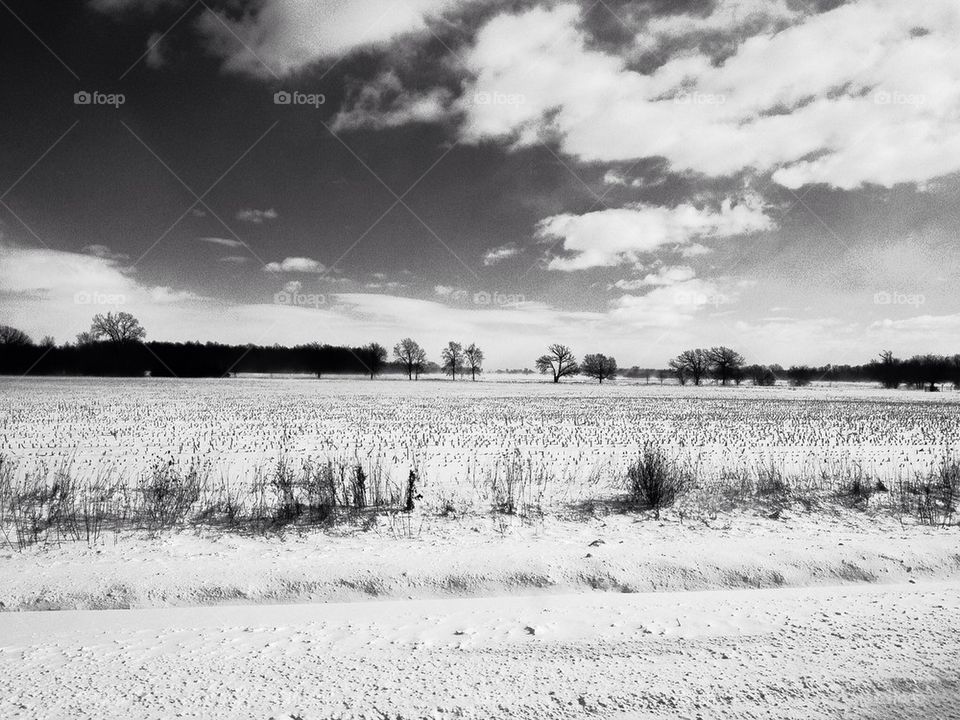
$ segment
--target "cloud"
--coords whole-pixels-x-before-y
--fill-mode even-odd
[[[537,234],[541,239],[549,241],[562,240],[564,250],[573,257],[554,257],[548,265],[549,269],[570,271],[638,262],[641,255],[651,253],[665,246],[682,246],[697,238],[725,238],[768,230],[774,227],[773,221],[767,216],[758,197],[748,196],[736,205],[729,199],[725,200],[718,211],[682,204],[674,208],[640,204],[622,208],[605,209],[580,215],[564,214],[549,217],[538,223]]]
[[[103,259],[115,261],[125,260],[129,259],[129,255],[124,253],[116,252],[112,251],[108,246],[101,244],[92,244],[84,247],[81,252],[96,257]]]
[[[197,239],[201,242],[219,245],[234,248],[245,247],[245,244],[241,241],[234,239],[215,237],[202,237]]]
[[[272,208],[266,210],[252,209],[241,209],[236,215],[236,219],[245,222],[249,222],[255,224],[261,224],[266,220],[276,220],[279,216],[277,211]]]
[[[316,260],[304,257],[288,257],[280,262],[271,262],[264,266],[264,270],[271,273],[288,272],[311,273],[321,273],[325,272],[326,268],[323,264]]]
[[[434,294],[435,296],[459,302],[465,301],[469,294],[465,289],[452,286],[440,285],[436,285],[434,288]]]
[[[694,278],[696,274],[692,268],[688,266],[664,266],[654,273],[648,274],[640,280],[643,285],[666,286],[688,281]]]
[[[150,289],[149,293],[151,300],[157,303],[175,303],[189,301],[203,300],[204,298],[192,292],[183,290],[178,291],[166,286],[161,286]]]
[[[683,326],[704,309],[718,309],[722,306],[735,302],[736,296],[729,292],[723,292],[715,282],[698,279],[686,279],[681,281],[655,283],[659,286],[642,295],[624,295],[614,301],[610,313],[610,318],[615,322],[641,328],[651,327],[674,328]]]
[[[249,258],[245,256],[226,256],[221,258],[220,257],[220,262],[224,262],[234,264],[243,264],[248,262]]]
[[[191,307],[191,302],[205,299],[189,291],[163,286],[152,287],[138,282],[129,270],[119,267],[115,259],[90,254],[22,247],[0,244],[0,291],[7,321],[18,327],[26,328],[36,336],[49,334],[62,338],[71,337],[89,326],[92,316],[98,313],[121,310],[131,312],[143,321],[154,319],[170,311],[175,315]]]
[[[960,9],[953,0],[932,0],[918,4],[887,0],[857,0],[818,14],[796,16],[784,30],[735,38],[729,56],[716,57],[699,50],[677,52],[652,71],[642,72],[628,64],[629,50],[598,49],[580,23],[580,7],[571,3],[497,16],[482,27],[464,57],[470,76],[455,107],[463,114],[462,139],[468,142],[497,140],[519,148],[554,139],[564,152],[585,162],[617,162],[650,157],[664,157],[672,168],[721,178],[748,170],[772,174],[775,181],[791,188],[818,182],[849,190],[865,184],[921,183],[960,170],[960,84],[958,80]],[[494,92],[523,100],[511,105],[473,102],[476,92]],[[714,13],[724,12],[730,2],[718,2]]]
[[[739,302],[738,287],[695,278],[668,285],[650,285],[646,293],[623,294],[598,311],[570,311],[531,301],[506,305],[449,302],[449,297],[464,290],[446,285],[444,301],[370,293],[330,293],[321,307],[275,304],[273,290],[238,304],[206,299],[183,289],[142,286],[111,261],[87,254],[0,246],[0,293],[4,309],[4,321],[38,337],[49,334],[66,339],[87,328],[94,313],[122,309],[136,315],[153,339],[297,344],[315,340],[318,334],[332,342],[357,345],[375,340],[388,346],[404,335],[416,337],[434,360],[450,337],[474,340],[487,351],[489,367],[529,366],[550,342],[569,343],[579,355],[596,350],[615,355],[622,364],[661,365],[685,347],[723,343],[737,348],[751,361],[792,363],[864,362],[872,352],[863,347],[890,347],[903,356],[919,351],[954,352],[960,337],[960,315],[928,315],[871,323],[825,318],[765,318],[755,322],[724,320],[727,304]],[[624,328],[647,331],[642,342]]]
[[[253,8],[248,8],[240,14],[219,11],[203,13],[198,22],[198,29],[206,39],[209,52],[223,59],[224,71],[261,77],[290,74],[324,58],[339,57],[359,48],[384,43],[406,33],[426,30],[428,19],[456,5],[458,0],[369,0],[262,0]]]
[[[420,93],[406,90],[395,73],[390,71],[377,76],[372,82],[351,88],[342,108],[334,118],[333,129],[337,131],[363,128],[380,129],[422,122],[437,122],[445,120],[450,114],[449,107],[453,95],[444,88],[436,88]]]
[[[483,261],[484,266],[493,266],[502,262],[519,254],[520,250],[513,242],[490,249],[484,254]]]
[[[646,50],[652,50],[682,38],[724,35],[747,32],[754,34],[770,31],[791,24],[807,14],[798,2],[793,8],[784,0],[727,0],[714,3],[708,14],[678,13],[655,16],[649,19],[637,39],[637,45]]]
[[[156,69],[166,65],[166,58],[163,52],[164,48],[162,42],[163,34],[158,32],[153,32],[149,37],[147,41],[147,53],[144,61],[149,68]]]

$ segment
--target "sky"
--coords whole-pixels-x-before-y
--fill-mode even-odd
[[[413,336],[435,361],[448,339],[482,346],[488,369],[530,367],[549,342],[614,356],[621,366],[661,366],[684,348],[726,344],[754,363],[862,363],[888,348],[900,355],[960,352],[960,245],[960,6],[953,0],[782,0],[596,1],[392,0],[76,0],[70,3],[0,0],[0,323],[68,343],[100,312],[127,311],[140,318],[149,339],[268,344],[395,342]]]

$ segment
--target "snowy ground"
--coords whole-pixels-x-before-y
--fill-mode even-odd
[[[711,523],[619,516],[494,528],[488,519],[438,520],[410,538],[379,530],[312,531],[260,538],[179,531],[155,538],[130,532],[96,550],[77,542],[0,556],[0,597],[8,613],[0,613],[0,717],[23,718],[573,718],[945,718],[960,717],[960,542],[957,530],[902,526],[892,519],[842,511],[827,519],[821,514],[732,513]]]
[[[530,597],[148,610],[5,614],[0,617],[0,716],[95,718],[580,718],[960,718],[960,582],[921,584],[642,594],[605,593]]]
[[[960,398],[861,388],[699,388],[478,383],[261,380],[222,381],[0,380],[0,452],[25,473],[53,472],[66,461],[79,474],[113,472],[126,479],[160,456],[226,463],[239,477],[283,454],[293,460],[369,450],[393,469],[417,461],[424,497],[413,514],[354,512],[327,529],[289,526],[281,532],[253,533],[250,526],[191,525],[153,535],[130,527],[107,531],[94,547],[53,534],[22,551],[0,547],[0,642],[0,718],[629,718],[960,718],[960,526],[930,528],[897,515],[890,488],[854,511],[835,491],[798,486],[796,492],[719,507],[698,499],[662,514],[623,513],[605,500],[640,443],[653,438],[737,465],[761,458],[801,459],[806,479],[824,462],[856,463],[884,477],[908,477],[960,443]],[[482,461],[516,455],[547,470],[554,501],[525,519],[491,512]],[[596,485],[574,481],[570,470],[601,468]],[[451,487],[471,501],[445,512]]]

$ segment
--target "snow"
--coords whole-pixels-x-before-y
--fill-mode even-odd
[[[65,462],[79,475],[112,472],[130,478],[159,457],[197,460],[241,480],[278,458],[378,458],[400,476],[414,461],[421,470],[423,500],[413,513],[358,512],[329,527],[292,526],[268,533],[191,524],[156,534],[128,528],[107,531],[99,544],[49,542],[0,552],[0,718],[612,718],[960,718],[960,526],[928,528],[895,514],[892,493],[879,493],[858,511],[804,485],[793,500],[741,502],[732,509],[682,504],[661,514],[625,513],[605,501],[623,464],[646,438],[694,455],[706,485],[713,469],[776,460],[809,477],[834,463],[900,478],[929,465],[960,440],[960,397],[845,386],[792,389],[563,384],[488,381],[477,383],[244,378],[217,382],[180,380],[0,380],[0,454],[17,462],[20,473],[51,472]],[[522,517],[493,514],[484,495],[485,468],[514,456],[546,472],[545,512]],[[452,499],[463,501],[452,514],[437,512]]]
[[[817,718],[956,718],[960,712],[958,660],[960,629],[960,583],[902,585],[642,594],[591,594],[327,604],[8,614],[0,616],[0,713],[3,717],[190,718],[575,718]]]

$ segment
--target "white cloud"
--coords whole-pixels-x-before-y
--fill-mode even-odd
[[[150,289],[149,293],[151,300],[157,303],[175,303],[189,301],[203,300],[204,298],[192,292],[184,290],[178,291],[166,286],[161,286]]]
[[[452,286],[442,285],[436,285],[434,288],[434,295],[441,298],[462,302],[468,297],[468,293],[465,289]]]
[[[615,355],[622,364],[660,365],[685,347],[723,343],[738,348],[751,361],[796,363],[863,362],[878,348],[890,347],[903,356],[917,352],[954,352],[960,340],[960,315],[922,316],[872,323],[826,318],[766,318],[756,322],[725,320],[726,305],[739,301],[738,289],[695,278],[668,285],[653,285],[647,293],[623,295],[598,312],[573,312],[530,300],[505,306],[449,302],[449,296],[464,290],[447,286],[445,302],[370,293],[329,294],[322,306],[300,307],[273,303],[273,290],[260,299],[237,304],[203,299],[182,289],[143,287],[111,261],[79,253],[0,246],[0,296],[3,300],[4,320],[38,338],[48,333],[64,340],[87,328],[94,313],[123,308],[141,320],[151,339],[295,344],[315,340],[318,333],[336,343],[359,344],[376,340],[388,346],[404,335],[417,338],[434,359],[450,338],[474,340],[487,351],[489,367],[526,366],[551,342],[569,343],[578,354],[599,351]],[[98,297],[121,305],[94,304]],[[651,332],[640,335],[623,331],[632,328]]]
[[[425,30],[427,19],[455,5],[458,0],[353,0],[346,2],[335,0],[262,0],[256,10],[245,12],[239,19],[225,12],[206,12],[200,18],[198,28],[207,39],[209,51],[223,59],[223,68],[229,72],[243,73],[259,77],[289,74],[323,58],[341,56],[361,47],[384,43],[406,33]]]
[[[261,224],[266,220],[275,220],[279,216],[276,210],[272,208],[266,210],[252,209],[242,209],[236,214],[236,218],[241,221],[257,224]]]
[[[101,244],[92,244],[84,247],[81,252],[103,259],[115,261],[125,260],[129,259],[129,255],[122,253],[112,251],[108,246]]]
[[[738,41],[731,56],[717,59],[695,50],[676,55],[647,75],[629,68],[625,57],[594,48],[578,24],[580,8],[572,3],[499,16],[485,24],[464,59],[472,74],[456,107],[465,115],[461,135],[466,142],[499,139],[522,147],[555,137],[564,152],[587,162],[609,162],[663,156],[674,169],[724,177],[748,169],[773,173],[776,181],[790,187],[819,182],[848,189],[870,182],[887,186],[905,182],[919,183],[960,170],[960,7],[952,0],[905,3],[894,0],[858,0],[819,14],[799,17],[793,25],[777,33],[760,33]],[[478,104],[470,99],[480,90],[524,98],[514,105]]]
[[[727,0],[713,4],[710,14],[704,15],[681,13],[655,16],[650,19],[637,39],[638,45],[647,49],[653,49],[668,40],[706,34],[726,34],[747,29],[756,31],[767,31],[798,20],[804,13],[800,7],[792,7],[784,0]]]
[[[249,258],[245,256],[226,256],[221,258],[220,257],[220,262],[224,262],[234,264],[243,264],[249,262]]]
[[[594,267],[613,266],[626,262],[637,263],[640,257],[669,245],[685,245],[695,238],[730,237],[771,229],[774,222],[765,214],[761,201],[753,195],[736,205],[727,198],[718,211],[683,204],[673,208],[640,204],[634,206],[589,212],[583,215],[563,214],[547,218],[538,225],[538,235],[544,239],[559,239],[563,241],[563,249],[574,256],[553,258],[548,267],[557,270],[580,270]]]
[[[202,237],[197,239],[202,242],[219,245],[232,248],[237,248],[245,246],[243,242],[235,239],[215,237]]]
[[[519,254],[520,250],[513,242],[490,249],[484,254],[483,261],[484,266],[492,266],[500,263]]]
[[[683,258],[692,258],[708,254],[712,252],[711,249],[699,243],[692,243],[681,248],[680,253]]]
[[[288,257],[279,262],[271,262],[264,266],[264,270],[271,273],[288,272],[313,273],[321,273],[326,270],[325,266],[318,261],[310,258],[302,257]]]
[[[40,336],[50,334],[60,338],[71,338],[78,332],[87,328],[94,314],[121,309],[130,312],[142,320],[153,319],[168,312],[178,313],[205,299],[189,291],[162,286],[152,287],[139,283],[129,270],[119,267],[114,259],[87,254],[44,249],[32,249],[0,244],[0,292],[8,322]]]
[[[449,115],[448,107],[452,98],[450,92],[444,88],[436,88],[420,93],[406,90],[395,73],[391,71],[382,74],[369,83],[352,90],[343,107],[334,118],[333,129],[337,131],[364,128],[380,129],[420,122],[436,122],[446,119]]]
[[[665,286],[672,285],[690,280],[694,278],[696,274],[692,268],[688,266],[664,266],[655,273],[651,273],[645,276],[641,281],[646,285]]]
[[[735,295],[722,291],[716,283],[698,279],[688,279],[671,283],[663,283],[643,295],[624,295],[614,301],[610,313],[610,318],[618,323],[639,327],[677,328],[686,324],[703,309],[716,310],[735,301]]]

